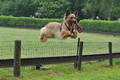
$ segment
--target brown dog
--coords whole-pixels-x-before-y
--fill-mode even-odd
[[[67,22],[70,20],[71,20],[75,22],[76,22],[77,12],[76,10],[72,15],[68,9],[64,16],[64,21],[61,23],[55,22],[51,22],[46,25],[46,26],[41,29],[40,34],[40,41],[42,42],[46,42],[47,40],[47,38],[52,38],[65,39],[69,37],[74,38],[76,38],[78,34],[78,31],[72,31],[74,32],[70,33],[70,28],[72,25],[72,24]]]

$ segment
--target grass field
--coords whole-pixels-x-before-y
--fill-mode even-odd
[[[38,29],[28,29],[14,28],[10,28],[0,27],[0,34],[1,32],[0,37],[0,41],[12,41],[16,40],[29,41],[39,41],[39,36],[40,30]],[[81,41],[88,42],[119,42],[120,41],[120,37],[116,36],[115,37],[111,35],[105,35],[90,33],[86,33],[82,32],[84,33],[80,33],[78,37],[82,38],[81,39]],[[52,42],[65,42],[63,41],[68,42],[72,42],[70,41],[74,42],[77,42],[77,39],[70,39],[59,41],[61,40],[55,39],[50,39],[47,41]]]
[[[17,78],[13,77],[13,68],[0,68],[0,73],[2,73],[0,76],[0,80],[28,80],[26,79],[33,80],[81,80],[105,80],[119,80],[120,78],[120,59],[115,59],[114,62],[114,66],[112,69],[107,65],[109,65],[107,60],[100,62],[92,62],[92,64],[87,64],[85,61],[82,65],[82,73],[74,68],[72,63],[68,64],[63,64],[47,65],[44,67],[50,67],[50,69],[48,70],[35,70],[35,68],[34,66],[30,67],[22,67],[21,70],[21,77]],[[22,57],[30,57],[47,56],[51,56],[70,55],[75,55],[76,53],[77,39],[58,40],[59,39],[49,39],[48,42],[44,43],[41,43],[39,40],[39,31],[41,30],[33,29],[28,29],[10,28],[0,27],[0,33],[1,31],[0,38],[0,58],[13,58],[14,48],[14,40],[21,40],[22,42]],[[106,35],[100,34],[86,33],[82,32],[84,33],[79,34],[80,39],[85,42],[84,44],[84,48],[83,52],[84,54],[97,53],[104,53],[108,52],[108,43],[106,42],[113,42],[113,52],[119,52],[120,50],[120,37],[118,36]]]

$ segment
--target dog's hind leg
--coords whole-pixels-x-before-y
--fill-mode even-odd
[[[40,37],[40,41],[42,42],[46,42],[47,40],[47,38],[45,34],[41,34]]]
[[[43,27],[40,32],[40,41],[42,42],[46,42],[47,40],[46,33],[46,29],[47,28]]]

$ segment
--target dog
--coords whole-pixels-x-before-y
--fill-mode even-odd
[[[71,13],[68,9],[64,15],[63,19],[64,19],[62,23],[54,22],[49,22],[45,27],[41,28],[40,33],[40,41],[42,42],[46,42],[48,38],[57,38],[61,40],[63,39],[67,39],[69,37],[73,39],[75,39],[78,35],[78,31],[76,30],[74,30],[74,32],[72,28],[72,33],[70,31],[72,25],[73,24],[69,22],[71,21],[75,23],[77,23],[77,19],[76,21],[78,12],[76,11],[73,13]]]

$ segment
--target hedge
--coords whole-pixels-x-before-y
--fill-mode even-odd
[[[0,26],[6,26],[19,27],[27,27],[40,28],[44,26],[49,22],[60,22],[60,23],[64,20],[62,19],[45,19],[37,18],[23,17],[19,17],[5,16],[0,16]]]
[[[49,22],[60,22],[60,23],[64,20],[62,19],[46,19],[36,18],[24,17],[20,17],[6,16],[0,16],[0,26],[5,26],[20,27],[29,27],[36,28],[40,28],[44,26]],[[96,20],[81,20],[80,19],[79,24],[82,28],[84,30],[89,30],[96,31],[107,32],[120,33],[120,21],[110,21]]]
[[[116,33],[120,33],[120,21],[110,21],[96,20],[82,20],[80,21],[79,22],[79,23],[81,26],[83,30],[90,30],[95,31],[108,32]]]

